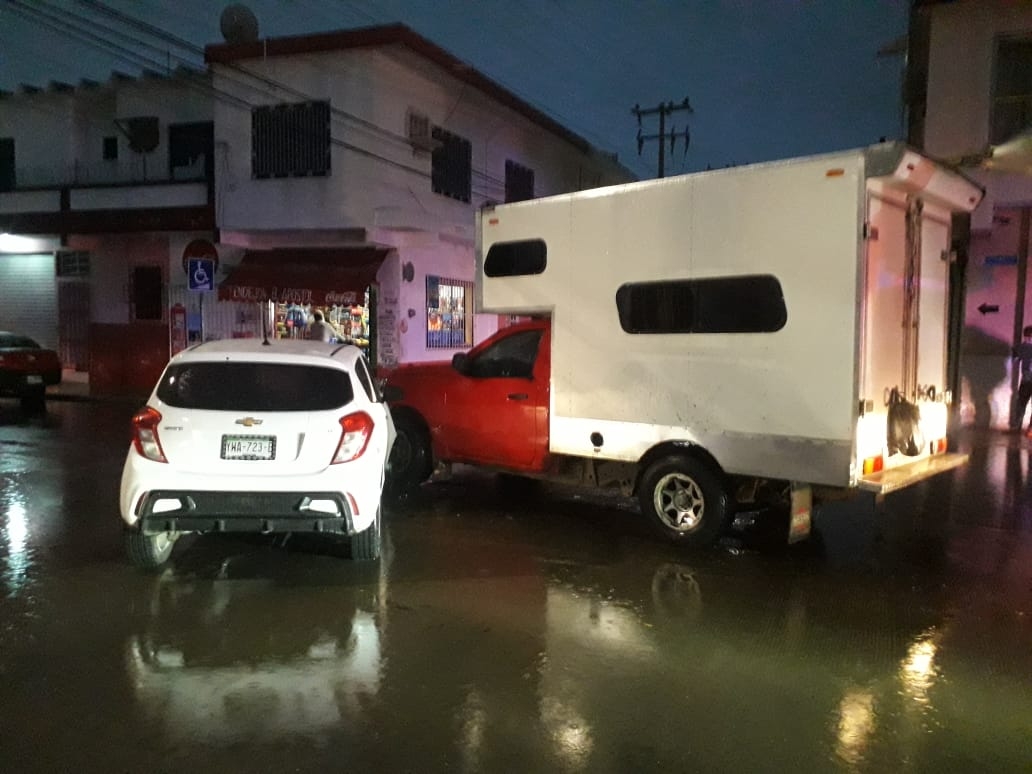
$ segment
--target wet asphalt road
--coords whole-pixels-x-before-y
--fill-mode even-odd
[[[27,420],[11,402],[0,403],[0,772],[586,771],[1031,772],[1032,756],[1032,442],[1000,434],[965,438],[973,463],[949,477],[888,497],[877,510],[869,500],[834,505],[820,514],[820,537],[790,550],[773,546],[761,532],[694,555],[652,540],[630,504],[546,487],[517,501],[501,495],[493,478],[467,471],[386,512],[387,554],[380,564],[355,565],[316,540],[221,537],[184,538],[165,572],[151,576],[129,567],[122,554],[116,496],[133,402],[53,402],[47,418]]]

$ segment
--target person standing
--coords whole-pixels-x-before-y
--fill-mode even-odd
[[[335,341],[340,341],[341,337],[332,324],[325,320],[322,312],[318,310],[313,312],[314,322],[309,326],[308,333],[308,338],[312,340],[319,340],[327,342]]]
[[[1022,426],[1026,408],[1032,396],[1032,326],[1026,326],[1023,330],[1023,341],[1013,348],[1012,356],[1019,364],[1021,376],[1017,394],[1017,401],[1015,415],[1015,421],[1018,431]],[[1027,433],[1032,438],[1032,417],[1030,417]]]

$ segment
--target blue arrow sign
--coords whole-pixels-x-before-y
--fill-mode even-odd
[[[985,257],[984,264],[988,266],[1016,266],[1018,262],[1018,258],[1017,255],[990,255]]]
[[[210,291],[214,289],[214,261],[209,258],[192,258],[188,260],[188,289],[192,291]]]

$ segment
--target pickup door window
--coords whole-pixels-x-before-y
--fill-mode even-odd
[[[530,467],[540,456],[540,432],[548,406],[548,379],[534,378],[534,367],[539,351],[543,330],[528,330],[500,339],[465,362],[461,375],[447,394],[448,414],[454,427],[450,433],[452,455],[457,459],[516,467]]]

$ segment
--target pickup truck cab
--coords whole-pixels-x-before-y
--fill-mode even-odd
[[[386,383],[397,400],[391,406],[399,434],[391,464],[391,480],[402,488],[411,488],[428,478],[436,462],[454,462],[488,466],[520,473],[541,473],[548,465],[549,428],[550,334],[548,320],[536,320],[506,327],[467,353],[457,353],[450,364],[403,365],[391,373]]]

